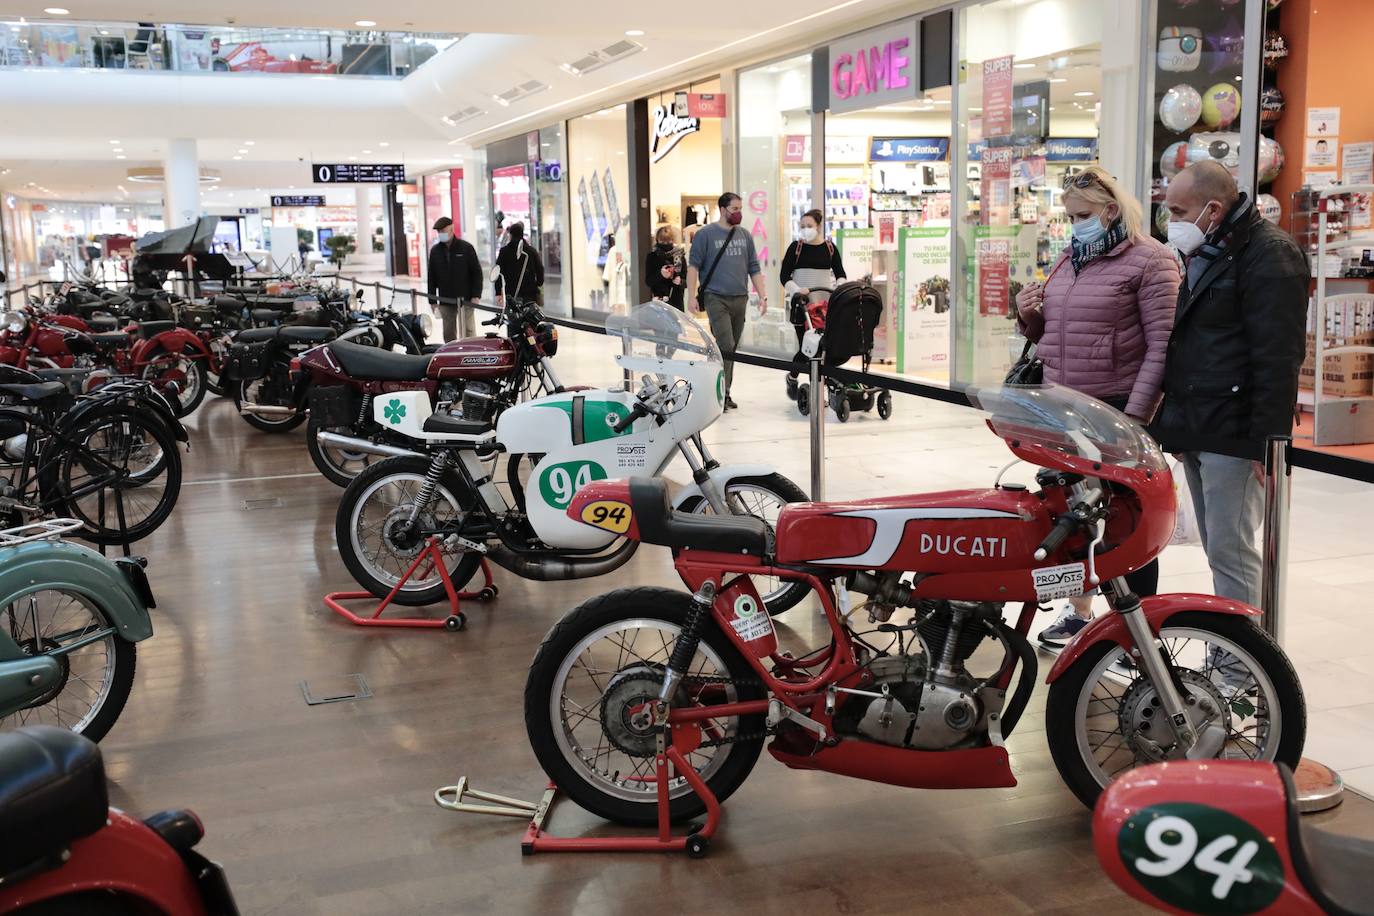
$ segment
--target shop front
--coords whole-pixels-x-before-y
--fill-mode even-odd
[[[543,307],[548,314],[570,315],[571,307],[564,290],[564,226],[568,220],[565,183],[564,127],[560,124],[532,131],[487,146],[484,151],[487,191],[490,202],[488,232],[479,230],[477,246],[484,265],[493,264],[500,247],[506,243],[508,228],[518,222],[525,227],[527,241],[538,253],[544,267]]]
[[[129,257],[135,239],[146,233],[163,229],[160,206],[148,204],[125,204],[29,200],[6,192],[0,204],[0,220],[3,224],[4,250],[3,266],[11,284],[37,279],[62,280],[75,273],[94,272],[97,276],[103,271],[112,278],[119,273],[122,262]]]
[[[629,170],[627,105],[621,105],[569,120],[566,124],[567,150],[565,182],[570,198],[571,219],[567,224],[568,230],[573,313],[595,320],[609,312],[623,311],[637,295],[639,270],[630,256]]]

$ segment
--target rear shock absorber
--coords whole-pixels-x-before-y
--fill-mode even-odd
[[[414,525],[422,512],[426,510],[433,498],[443,474],[449,464],[449,453],[442,449],[435,452],[426,474],[426,478],[419,491],[412,507],[409,519],[410,524]]]
[[[716,583],[708,579],[692,597],[686,621],[675,643],[670,657],[658,701],[666,704],[670,699],[679,681],[688,671],[699,646],[703,624],[711,609],[716,592]]]
[[[364,395],[355,425],[360,431],[364,428],[368,419],[371,414],[373,395],[369,393]]]

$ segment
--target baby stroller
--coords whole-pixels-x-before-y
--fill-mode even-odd
[[[803,337],[802,351],[809,356],[811,351],[821,358],[826,367],[842,366],[856,355],[862,357],[862,371],[868,371],[872,357],[874,330],[881,319],[883,307],[881,296],[867,281],[848,281],[837,286],[824,301],[808,302],[805,295],[794,296],[790,313]],[[844,383],[831,378],[825,378],[827,401],[841,423],[847,422],[852,410],[871,411],[876,406],[879,415],[884,421],[892,416],[892,399],[889,391],[860,383]],[[789,395],[796,384],[794,397],[801,415],[806,416],[810,411],[810,384],[805,382],[796,383],[789,378]]]

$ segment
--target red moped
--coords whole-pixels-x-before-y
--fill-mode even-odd
[[[1050,670],[1046,733],[1053,758],[1068,787],[1088,806],[1114,777],[1140,764],[1177,759],[1242,758],[1297,763],[1305,735],[1305,703],[1293,668],[1277,644],[1256,625],[1256,608],[1205,595],[1135,596],[1123,578],[1161,553],[1174,529],[1175,497],[1169,468],[1158,447],[1135,422],[1088,396],[1049,385],[969,390],[970,400],[1018,458],[1040,468],[1034,490],[1019,484],[850,502],[788,504],[772,528],[759,519],[673,512],[661,479],[593,482],[579,490],[567,510],[574,519],[636,540],[675,548],[675,567],[691,594],[653,587],[616,591],[584,603],[555,626],[539,649],[526,683],[525,726],[541,766],[562,791],[591,812],[622,823],[646,825],[712,813],[706,829],[682,840],[690,852],[703,850],[721,802],[746,779],[763,747],[790,768],[819,770],[914,788],[985,788],[1017,785],[1004,741],[1022,717],[1035,681],[1036,655],[1026,640],[1039,605],[1102,587],[1114,609],[1093,621],[1064,650]],[[803,582],[810,586],[826,624],[823,645],[785,653],[751,580],[759,574]]]
[[[1178,761],[1142,767],[1125,775],[1107,788],[1097,805],[1093,826],[1095,850],[1106,873],[1128,894],[1167,913],[1271,914],[1275,916],[1374,914],[1374,842],[1300,824],[1293,773],[1281,764],[1240,761]]]
[[[53,726],[31,726],[0,734],[0,869],[0,913],[82,914],[148,913],[163,916],[235,916],[238,912],[222,869],[194,849],[204,833],[200,820],[189,810],[163,811],[142,821],[110,806],[100,751],[94,743],[66,729]]]

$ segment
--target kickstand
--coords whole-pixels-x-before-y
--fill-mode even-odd
[[[457,592],[444,562],[439,536],[434,535],[427,540],[425,545],[399,580],[370,616],[362,616],[343,606],[342,601],[369,599],[376,597],[366,591],[333,592],[324,597],[325,605],[355,625],[372,627],[429,628],[445,628],[452,631],[462,630],[465,625],[467,616],[460,610],[460,599],[486,602],[495,598],[499,593],[486,558],[481,559],[480,567],[484,577],[483,587],[478,592]],[[446,618],[398,617],[382,618],[383,612],[388,608],[404,586],[425,563],[429,564],[421,575],[427,576],[436,569],[443,584],[450,613]]]

